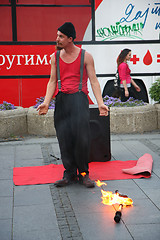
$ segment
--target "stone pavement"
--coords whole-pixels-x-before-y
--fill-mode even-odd
[[[118,225],[113,220],[115,213],[115,208],[112,206],[106,206],[101,203],[101,194],[99,186],[92,189],[87,189],[83,186],[78,184],[71,185],[64,188],[57,188],[52,184],[25,186],[14,186],[13,181],[13,167],[32,166],[38,166],[53,163],[60,164],[61,160],[54,159],[51,155],[60,157],[58,145],[56,138],[42,138],[30,136],[14,141],[0,141],[0,240],[102,240],[151,240],[160,239],[160,131],[150,132],[151,133],[139,134],[111,135],[111,146],[112,160],[136,160],[145,153],[151,153],[154,162],[152,176],[148,179],[138,179],[107,181],[106,190],[114,192],[116,189],[132,198],[135,206],[122,209],[122,219]]]

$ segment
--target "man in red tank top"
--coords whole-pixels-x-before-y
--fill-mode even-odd
[[[95,186],[93,181],[89,177],[89,171],[88,166],[90,142],[89,110],[89,104],[87,94],[88,94],[87,85],[87,79],[89,78],[93,92],[97,101],[99,110],[100,116],[108,116],[108,107],[103,102],[99,83],[96,77],[93,57],[87,52],[85,52],[84,59],[82,86],[79,90],[80,76],[80,67],[81,49],[73,44],[76,37],[76,32],[73,23],[67,22],[58,28],[56,43],[57,41],[57,50],[60,50],[59,64],[60,72],[60,78],[58,86],[58,90],[56,90],[57,86],[57,70],[56,51],[51,58],[51,72],[49,81],[47,87],[45,99],[44,101],[37,109],[40,115],[46,114],[48,110],[49,104],[56,91],[56,99],[54,117],[54,121],[63,164],[65,169],[63,179],[55,182],[55,186],[62,187],[78,181],[85,186],[89,188]]]

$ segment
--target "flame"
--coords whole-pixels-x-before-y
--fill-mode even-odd
[[[95,181],[97,186],[100,187],[103,185],[108,185],[106,183],[99,181],[101,180],[96,180],[98,181]]]
[[[81,173],[82,176],[84,177],[86,174],[86,172]]]
[[[102,195],[101,199],[102,197],[102,203],[106,205],[121,204],[124,206],[129,206],[133,204],[133,203],[132,199],[127,197],[123,197],[119,196],[119,193],[115,193],[113,194],[112,192],[101,190]]]
[[[120,195],[118,192],[114,193],[113,193],[110,191],[104,191],[102,188],[101,191],[102,195],[101,199],[102,197],[102,202],[104,205],[108,205],[119,204],[123,205],[123,207],[127,206],[131,206],[133,203],[133,201],[130,197],[129,199],[126,195],[125,197]],[[97,186],[108,185],[104,183],[99,181],[98,179],[96,182]]]

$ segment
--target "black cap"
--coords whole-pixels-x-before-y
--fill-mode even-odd
[[[69,37],[72,37],[73,39],[73,41],[76,37],[76,32],[74,26],[71,22],[65,22],[63,25],[58,28],[59,31]]]

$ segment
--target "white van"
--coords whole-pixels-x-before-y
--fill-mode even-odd
[[[116,60],[120,52],[125,48],[131,49],[132,53],[132,57],[129,63],[129,66],[131,70],[131,75],[134,80],[141,88],[141,93],[135,92],[133,97],[139,99],[152,103],[152,101],[149,96],[149,89],[154,81],[160,76],[160,0],[155,1],[151,0],[130,0],[132,1],[124,0],[104,0],[100,1],[95,1],[95,40],[94,44],[88,45],[83,45],[84,48],[94,56],[96,72],[101,86],[103,96],[107,95],[111,96],[114,90],[113,81],[117,68]],[[86,30],[83,40],[87,40],[89,37],[91,27],[93,23],[91,20]],[[94,103],[95,101],[92,91],[90,91],[89,96]]]

